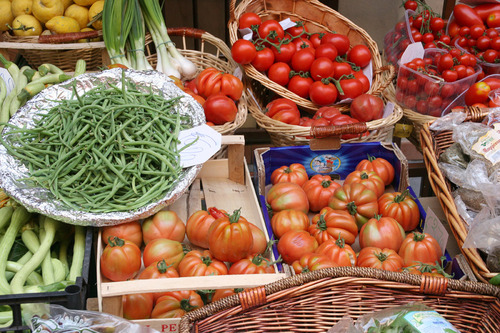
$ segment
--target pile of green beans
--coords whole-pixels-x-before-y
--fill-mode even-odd
[[[149,88],[147,92],[139,91],[136,86],[122,75],[122,87],[108,83],[102,84],[79,96],[75,87],[72,99],[61,100],[45,114],[41,114],[36,118],[34,127],[30,129],[9,125],[13,128],[0,140],[10,154],[22,161],[28,168],[31,180],[50,191],[57,199],[72,209],[94,213],[102,213],[134,210],[163,198],[181,172],[179,152],[177,148],[179,131],[192,126],[190,117],[180,115],[172,109],[181,97],[167,99]]]

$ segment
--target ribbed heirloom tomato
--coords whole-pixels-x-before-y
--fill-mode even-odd
[[[178,216],[174,211],[159,211],[151,217],[147,218],[142,225],[142,232],[145,245],[148,244],[151,240],[159,238],[164,238],[174,240],[180,242],[184,241],[185,233],[185,224]]]
[[[164,259],[159,261],[148,266],[141,272],[138,278],[141,279],[149,279],[170,278],[175,278],[179,277],[179,272],[171,265],[167,265]],[[157,293],[153,293],[155,303],[157,299],[165,294],[164,292],[159,292]]]
[[[353,244],[359,231],[354,217],[346,211],[342,210],[335,210],[325,206],[320,212],[313,217],[311,226],[308,229],[309,233],[316,238],[319,244],[321,244],[330,239],[337,239],[341,237],[349,244]]]
[[[260,254],[258,255],[251,255],[232,264],[229,270],[229,274],[258,274],[275,273],[274,266],[273,268],[274,263],[265,258]]]
[[[131,241],[139,247],[142,245],[142,235],[141,224],[137,221],[132,221],[132,222],[111,226],[107,226],[103,227],[102,232],[102,238],[105,244],[108,244],[109,237],[118,237],[118,238]]]
[[[180,318],[188,312],[203,306],[204,304],[202,299],[199,294],[192,290],[184,290],[182,291],[178,291],[168,292],[163,296],[158,299],[154,308],[151,314],[151,318]]]
[[[228,274],[228,269],[224,262],[221,261],[214,258],[211,253],[207,250],[202,251],[198,250],[192,250],[186,254],[179,264],[178,268],[180,277],[199,276],[224,275]]]
[[[205,98],[215,94],[220,93],[229,97],[233,100],[237,100],[241,97],[243,90],[243,85],[240,79],[231,74],[222,72],[216,68],[210,67],[203,70],[196,78],[196,86],[199,94]]]
[[[141,251],[138,246],[131,242],[126,240],[123,240],[117,237],[113,237],[108,240],[108,244],[103,251],[100,258],[100,268],[103,275],[112,281],[124,281],[134,277],[139,272],[141,265]]]
[[[388,249],[382,249],[374,247],[364,247],[359,253],[357,261],[357,267],[368,267],[386,270],[396,272],[400,271],[403,266],[403,260],[394,250]]]
[[[368,158],[363,160],[359,162],[355,169],[358,170],[362,170],[375,171],[384,181],[384,185],[388,185],[393,182],[395,172],[394,168],[390,162],[383,158],[379,158],[372,156],[368,155]]]
[[[251,231],[253,239],[253,244],[249,254],[253,255],[258,254],[264,253],[267,247],[267,242],[266,237],[264,233],[260,228],[253,224],[254,223],[249,222],[249,224]]]
[[[233,289],[217,289],[213,295],[212,296],[212,302],[214,302],[223,298],[231,296],[240,292],[244,290],[243,288],[235,288]]]
[[[123,317],[128,320],[149,319],[153,308],[154,302],[153,294],[149,293],[141,293],[139,294],[132,294],[126,295],[122,297]]]
[[[274,212],[278,212],[282,210],[291,209],[299,210],[305,213],[309,212],[309,202],[307,196],[302,187],[294,183],[286,182],[281,182],[272,186],[268,192],[266,197],[266,201],[273,211]]]
[[[227,213],[222,210],[217,210],[213,207],[209,207],[208,211],[202,210],[197,211],[191,215],[188,219],[186,223],[186,234],[189,241],[193,244],[200,247],[207,249],[209,245],[208,240],[208,231],[211,224],[218,218]]]
[[[305,212],[291,209],[289,210],[283,210],[278,212],[274,214],[271,220],[271,224],[274,236],[278,239],[282,237],[287,231],[294,230],[307,230],[310,223],[309,218]]]
[[[207,98],[203,105],[205,116],[208,122],[212,122],[216,125],[222,125],[228,122],[232,122],[236,119],[237,111],[237,107],[234,101],[230,98],[221,93],[217,93],[212,95]]]
[[[309,177],[305,168],[302,164],[298,163],[293,163],[288,166],[282,166],[272,172],[271,177],[271,182],[273,185],[280,182],[290,182],[295,183],[301,186],[309,179]]]
[[[301,258],[297,260],[292,263],[292,267],[296,274],[304,273],[326,268],[333,267],[337,267],[338,265],[325,255],[318,253],[305,253]]]
[[[339,266],[356,266],[357,259],[356,254],[350,245],[346,244],[344,239],[341,237],[337,239],[330,239],[321,244],[315,251],[317,253],[323,254],[330,258],[331,260]]]
[[[184,252],[183,247],[181,243],[173,240],[158,238],[160,239],[155,239],[149,242],[144,249],[143,254],[143,262],[146,267],[163,259],[164,259],[167,265],[171,265],[175,268],[177,268],[179,263],[184,256]]]
[[[360,183],[376,193],[377,197],[379,197],[384,193],[385,189],[384,181],[379,177],[377,173],[373,171],[361,170],[355,170],[348,175],[344,181],[344,184]]]
[[[340,185],[331,179],[330,175],[313,175],[309,180],[305,182],[302,186],[306,194],[309,201],[309,209],[313,212],[317,212],[328,205],[329,198],[330,198],[336,189],[340,187]]]
[[[250,224],[241,214],[239,209],[233,212],[230,216],[226,216],[219,218],[213,222],[209,229],[209,249],[215,258],[224,261],[235,262],[247,256],[252,249],[253,243],[253,237]]]
[[[420,212],[417,204],[410,195],[408,189],[403,192],[395,192],[383,194],[378,200],[379,208],[379,213],[383,216],[392,217],[402,226],[405,231],[412,231],[417,227],[420,221]]]
[[[394,219],[390,217],[384,217],[376,216],[368,221],[361,229],[359,235],[359,243],[361,248],[368,247],[388,248],[398,252],[405,237],[405,232],[399,223]]]
[[[419,262],[430,264],[434,264],[439,261],[442,254],[441,248],[438,243],[433,237],[426,233],[414,232],[407,235],[400,248],[399,255],[404,259],[404,266],[408,266],[416,264]]]
[[[278,251],[282,257],[284,262],[288,264],[292,264],[296,260],[300,259],[301,256],[307,253],[314,252],[318,246],[318,243],[314,237],[310,235],[307,231],[299,230],[292,230],[285,233],[279,240],[277,246]]]
[[[292,101],[288,99],[284,98],[278,98],[267,104],[266,109],[266,115],[271,118],[288,124],[294,125],[298,125],[300,120],[300,112],[296,104]]]

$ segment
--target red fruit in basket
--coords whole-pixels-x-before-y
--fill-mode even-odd
[[[392,217],[386,217],[376,216],[370,219],[367,223],[363,225],[359,233],[359,243],[361,248],[370,247],[388,248],[393,250],[398,251],[405,237],[405,232],[401,225]]]
[[[453,57],[450,53],[446,53],[446,54],[441,55],[437,64],[437,68],[440,73],[444,71],[444,70],[448,70],[454,67],[454,61]]]
[[[289,75],[291,70],[288,64],[287,64],[283,62],[279,62],[272,64],[266,75],[274,82],[283,86],[286,86],[290,80]]]
[[[295,260],[299,260],[304,254],[313,252],[318,248],[318,243],[314,237],[310,235],[307,231],[301,230],[292,230],[287,232],[280,238],[278,242],[277,247],[279,253],[282,257],[284,262],[288,264],[292,264]]]
[[[320,245],[329,240],[330,239],[338,239],[340,237],[344,239],[346,243],[350,245],[354,243],[358,232],[358,227],[354,218],[351,214],[343,210],[335,210],[327,206],[312,218],[311,224],[308,229],[309,233],[314,236]]]
[[[154,302],[153,293],[141,293],[139,294],[131,294],[122,296],[123,318],[130,320],[149,319],[153,308]]]
[[[490,46],[490,44],[491,38],[487,36],[482,36],[478,38],[476,42],[476,46],[480,51],[484,51],[488,49]]]
[[[490,93],[491,89],[489,85],[485,82],[484,81],[480,82],[477,82],[472,85],[466,92],[464,96],[465,101],[466,105],[470,106],[476,103],[486,103],[488,99],[488,94]]]
[[[179,263],[184,256],[183,247],[181,243],[179,242],[166,239],[155,239],[148,243],[144,249],[143,254],[143,260],[145,267],[164,259],[167,265],[171,265],[175,268],[177,268]]]
[[[100,266],[101,272],[104,276],[112,281],[124,281],[134,277],[139,272],[141,265],[141,251],[137,245],[129,241],[115,237],[110,239],[108,244],[103,251],[100,258]]]
[[[362,94],[354,99],[351,104],[351,116],[361,122],[367,122],[373,120],[381,119],[383,115],[384,107],[384,103],[382,99],[376,96],[368,94]]]
[[[309,211],[309,202],[307,196],[302,187],[294,183],[285,182],[281,182],[272,186],[268,192],[266,197],[266,201],[273,211],[276,212],[288,209],[300,210],[306,213]]]
[[[345,244],[344,238],[340,237],[337,239],[332,238],[324,242],[317,248],[315,252],[326,255],[328,257],[335,263],[339,266],[343,266],[352,267],[356,266],[356,260],[357,262],[356,254],[350,245]]]
[[[268,70],[274,62],[275,59],[273,51],[269,48],[265,47],[259,50],[258,50],[256,55],[254,59],[253,59],[251,63],[257,71],[264,72]]]
[[[309,272],[321,269],[333,267],[337,267],[338,265],[325,255],[318,253],[305,253],[300,259],[296,260],[292,263],[292,267],[295,273],[297,274]]]
[[[446,69],[448,70],[444,70],[441,75],[443,79],[447,82],[454,82],[458,80],[458,73],[454,70]]]
[[[315,59],[315,53],[308,48],[306,48],[298,51],[292,56],[291,62],[291,66],[294,70],[298,72],[302,71],[305,72],[309,71]]]
[[[180,242],[184,241],[185,233],[185,225],[183,221],[179,218],[175,212],[171,211],[167,211],[163,210],[165,211],[160,211],[145,220],[142,225],[142,231],[145,244],[148,244],[151,240],[159,238],[164,238],[174,240]]]
[[[204,305],[202,298],[199,294],[192,290],[184,290],[178,291],[166,292],[164,296],[160,297],[157,301],[153,309],[151,314],[151,318],[179,318],[183,316],[188,312]]]
[[[327,120],[329,123],[337,116],[341,114],[340,110],[338,108],[331,106],[326,106],[319,108],[316,112],[313,117],[313,119],[318,119],[322,118]]]
[[[332,43],[336,48],[338,52],[338,55],[342,56],[348,52],[350,47],[350,41],[348,37],[344,35],[340,34],[331,33],[327,33],[322,37],[321,42],[321,44]]]
[[[142,244],[142,233],[141,224],[137,221],[133,221],[131,222],[113,226],[107,226],[103,227],[102,232],[102,238],[105,244],[108,244],[108,239],[115,236],[121,239],[128,240],[136,244],[139,248]]]
[[[289,124],[294,125],[298,125],[300,120],[300,112],[296,104],[292,101],[286,98],[278,98],[267,104],[265,112],[267,116],[273,119]]]
[[[489,28],[493,28],[500,27],[500,9],[489,14],[486,20],[486,23]]]
[[[212,95],[221,93],[236,101],[241,97],[243,90],[243,84],[239,78],[231,74],[222,72],[215,68],[211,67],[203,70],[196,78],[196,85],[199,93],[202,97],[207,98]]]
[[[186,222],[186,235],[189,241],[193,244],[200,247],[204,248],[208,248],[208,231],[210,226],[219,216],[215,214],[210,207],[208,211],[202,210],[196,211],[190,216]]]
[[[328,105],[332,104],[337,100],[338,92],[336,86],[332,83],[328,81],[315,81],[311,86],[309,92],[309,97],[313,103],[320,105]]]
[[[368,154],[368,158],[363,160],[359,162],[355,169],[358,170],[365,170],[374,171],[383,179],[386,186],[392,183],[394,176],[395,171],[394,168],[390,162],[383,158],[379,158],[369,155]]]
[[[492,49],[488,49],[483,53],[483,57],[484,61],[491,63],[495,63],[498,57],[498,53],[497,51]]]
[[[301,76],[299,73],[291,78],[287,86],[288,90],[303,98],[308,98],[309,96],[309,92],[310,88],[313,83],[314,82],[312,78],[305,76]]]
[[[298,163],[293,163],[289,166],[282,166],[272,172],[271,177],[271,182],[273,185],[282,182],[290,182],[295,183],[301,187],[309,178],[307,172],[305,168],[302,164]]]
[[[339,91],[339,98],[340,100],[349,99],[353,99],[359,96],[363,93],[363,85],[360,80],[359,80],[353,76],[352,77],[354,78],[341,79],[339,82],[343,92]]]
[[[353,71],[350,65],[344,62],[336,62],[335,60],[334,65],[334,73],[333,77],[337,80],[339,80],[343,75],[347,75],[352,74]]]
[[[231,54],[234,61],[240,64],[249,64],[253,61],[257,54],[257,51],[254,44],[248,40],[242,39],[238,39],[231,48]]]
[[[265,258],[260,254],[258,255],[251,255],[232,264],[229,270],[228,274],[257,274],[276,273],[272,262]]]
[[[400,271],[403,266],[403,259],[394,250],[388,249],[382,249],[374,247],[364,247],[359,253],[356,266],[361,267],[368,267],[396,272]]]
[[[206,120],[212,122],[217,125],[222,125],[228,122],[232,122],[236,119],[237,111],[236,105],[232,99],[222,94],[216,94],[208,97],[203,105],[204,113],[205,111]]]
[[[312,119],[309,117],[305,116],[300,118],[299,126],[310,127],[311,127],[313,123],[313,119]]]
[[[328,201],[330,197],[336,189],[340,187],[340,184],[332,180],[330,176],[326,175],[314,175],[306,182],[302,186],[308,198],[309,202],[309,209],[313,212],[317,212],[328,205]]]
[[[385,190],[385,186],[384,182],[377,173],[373,171],[361,170],[355,170],[349,174],[344,181],[344,184],[359,183],[364,185],[376,193],[377,197],[379,197],[383,194]]]
[[[298,36],[304,33],[304,32],[308,32],[308,29],[304,26],[303,22],[294,22],[295,24],[296,25],[289,28],[285,31],[292,36]]]
[[[317,57],[313,62],[310,69],[310,73],[312,78],[317,81],[326,78],[332,77],[334,72],[334,66],[332,60],[326,57]]]
[[[408,191],[401,192],[384,193],[378,200],[379,206],[379,213],[383,216],[392,217],[402,226],[405,231],[412,231],[417,227],[420,221],[420,212],[417,204]]]
[[[307,230],[310,224],[309,218],[305,212],[296,210],[291,209],[287,210],[283,210],[274,214],[271,220],[271,226],[273,231],[274,237],[278,239],[282,237],[287,231],[294,230]]]
[[[226,264],[223,262],[214,258],[211,252],[207,250],[199,251],[201,250],[190,250],[184,257],[179,264],[178,269],[180,277],[199,276],[224,275],[228,275],[228,270]]]
[[[433,237],[426,233],[414,232],[407,235],[400,248],[399,255],[403,258],[404,266],[409,266],[420,262],[430,264],[434,264],[439,261],[442,254],[441,249],[437,241]]]
[[[404,3],[404,8],[408,10],[416,11],[418,7],[418,5],[417,1],[409,0]]]
[[[262,22],[261,18],[255,13],[251,12],[249,12],[241,15],[239,19],[239,26],[238,24],[239,29],[249,28],[253,25],[260,25]]]
[[[275,61],[276,63],[280,62],[289,63],[291,60],[296,51],[295,45],[293,43],[289,42],[290,43],[285,43],[280,46],[280,50],[278,51],[279,50],[274,47],[270,47],[273,52],[275,57]]]
[[[500,79],[491,77],[489,78],[485,78],[482,82],[486,83],[490,88],[492,92],[494,90],[500,89]]]
[[[335,60],[338,54],[338,52],[335,46],[336,45],[334,45],[330,43],[325,43],[327,44],[322,44],[315,48],[315,54],[316,58],[325,57],[333,61]]]
[[[356,78],[362,83],[363,87],[363,93],[365,93],[369,91],[370,87],[370,82],[367,76],[360,70],[361,71],[353,71],[353,73],[352,73],[354,76]]]
[[[371,53],[368,47],[364,45],[357,45],[350,49],[347,53],[347,59],[352,62],[358,66],[362,68],[366,66],[370,63],[372,56],[371,58]]]
[[[445,23],[443,19],[439,17],[432,17],[430,21],[430,27],[433,32],[438,32],[442,30],[445,26]]]
[[[278,21],[274,20],[267,20],[263,22],[262,22],[259,27],[258,29],[258,33],[261,38],[265,38],[268,37],[268,40],[272,42],[276,42],[284,37],[284,31]],[[272,37],[269,36],[271,35]]]

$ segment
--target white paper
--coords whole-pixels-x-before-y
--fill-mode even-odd
[[[0,68],[0,76],[4,81],[6,83],[7,91],[7,96],[15,86],[14,80],[8,71],[4,68]]]
[[[391,102],[387,102],[387,104],[385,106],[383,114],[383,118],[386,118],[392,114],[394,110],[394,104]]]
[[[235,76],[241,80],[243,79],[243,74],[241,69],[240,66],[237,66],[233,72],[232,75]]]
[[[281,21],[278,23],[282,26],[283,30],[287,30],[289,28],[294,27],[296,26],[296,22],[294,22],[289,18],[286,19]]]
[[[423,46],[421,42],[417,42],[409,45],[404,52],[401,58],[401,64],[405,64],[411,61],[416,58],[423,58],[424,56],[424,50]]]
[[[180,144],[178,145],[178,149],[182,149],[186,145],[195,141],[192,145],[180,152],[181,164],[182,167],[187,167],[203,163],[210,159],[221,147],[221,134],[205,124],[189,129],[179,132],[179,138]]]
[[[423,232],[428,234],[435,238],[439,245],[442,250],[442,255],[444,255],[449,235],[446,229],[429,206],[426,210],[426,216],[424,228]]]
[[[251,41],[253,36],[253,31],[249,28],[245,28],[243,29],[239,29],[240,35],[241,35],[243,39]]]

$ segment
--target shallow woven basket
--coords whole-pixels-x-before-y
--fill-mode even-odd
[[[420,302],[434,309],[454,325],[461,332],[500,332],[500,288],[487,284],[403,273],[398,273],[369,268],[349,267],[336,267],[301,274],[280,280],[264,286],[253,288],[220,300],[188,313],[180,320],[180,333],[200,332],[325,332],[338,322],[344,315],[355,319],[363,315],[387,308],[412,302]]]
[[[232,60],[230,49],[222,40],[205,31],[200,29],[182,27],[180,28],[168,28],[167,31],[171,37],[178,36],[182,38],[182,45],[176,45],[182,55],[194,63],[200,72],[204,69],[209,67],[213,67],[225,72],[233,74],[240,68],[238,64]],[[238,112],[234,121],[223,125],[212,126],[215,130],[224,135],[233,134],[235,130],[241,127],[246,120],[247,114],[248,95],[245,90],[238,102]],[[148,61],[155,67],[157,59],[153,44],[149,35],[146,35],[146,53]],[[188,40],[195,40],[197,49],[188,48]]]
[[[438,166],[438,160],[441,154],[449,147],[453,144],[452,131],[433,132],[428,128],[432,122],[424,125],[420,133],[424,160],[428,174],[429,181],[432,188],[441,205],[450,227],[457,242],[458,246],[467,260],[476,277],[480,280],[485,282],[496,275],[500,272],[491,272],[488,268],[483,258],[476,248],[462,248],[468,233],[467,228],[467,224],[463,218],[458,213],[451,191],[451,184],[443,174]],[[481,109],[474,107],[469,107],[465,109],[468,114],[467,121],[480,122],[487,114],[490,109]]]
[[[259,126],[267,131],[274,146],[308,145],[311,141],[306,137],[314,137],[317,133],[317,128],[307,127],[287,124],[269,117],[264,112],[265,106],[270,100],[265,88],[254,81],[251,83],[252,91],[250,94],[248,109],[250,113],[255,119]],[[361,134],[358,137],[341,141],[346,143],[353,142],[392,141],[392,134],[394,125],[400,120],[403,114],[402,108],[398,105],[394,103],[394,110],[391,115],[385,118],[364,123],[360,123],[351,125],[328,126],[330,132],[320,134],[331,136],[345,134]],[[387,76],[393,76],[395,67],[391,66],[387,70],[383,69]],[[371,133],[366,136],[360,136],[367,131]],[[344,108],[343,111],[349,110]]]
[[[238,30],[238,21],[240,16],[247,12],[253,12],[257,14],[264,20],[269,19],[282,20],[289,18],[295,21],[303,21],[309,32],[332,31],[343,34],[349,37],[352,46],[360,44],[366,45],[371,50],[373,70],[372,84],[369,93],[380,94],[386,85],[383,72],[379,70],[382,66],[382,60],[376,42],[369,36],[367,32],[336,11],[316,0],[243,0],[236,7],[236,0],[231,0],[230,5],[231,16],[228,25],[231,44],[239,39]],[[298,105],[312,113],[320,107],[309,100],[301,97],[269,79],[266,75],[256,70],[252,65],[248,64],[243,66],[247,75],[274,92],[293,101]],[[339,108],[348,108],[348,104],[340,104]]]
[[[50,63],[58,67],[65,72],[74,72],[77,60],[82,59],[86,61],[86,67],[88,71],[97,71],[102,67],[107,55],[105,48],[104,42],[74,43],[46,44],[42,43],[38,43],[38,36],[29,37],[13,36],[7,32],[0,35],[0,49],[10,55],[12,59],[18,54],[22,55],[31,67],[36,68],[45,63]]]

